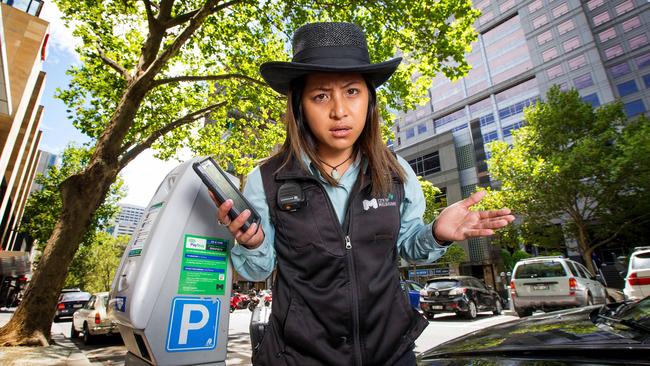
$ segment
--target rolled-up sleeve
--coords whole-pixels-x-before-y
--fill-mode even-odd
[[[432,228],[433,223],[424,224],[422,217],[426,208],[426,201],[417,177],[408,163],[401,157],[397,156],[399,162],[406,172],[406,181],[404,185],[405,192],[405,196],[400,208],[401,212],[401,224],[398,241],[397,240],[398,252],[406,261],[413,263],[431,263],[438,259],[445,253],[447,246],[439,244],[434,238]]]
[[[254,249],[248,249],[240,245],[235,245],[231,252],[231,258],[234,268],[241,276],[250,281],[264,281],[272,272],[275,265],[275,253],[274,242],[275,230],[270,220],[269,208],[267,203],[260,170],[258,166],[249,175],[243,193],[246,198],[261,217],[261,227],[264,231],[265,236],[262,244],[258,247]]]

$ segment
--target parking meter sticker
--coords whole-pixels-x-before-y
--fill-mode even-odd
[[[183,249],[183,255],[181,264],[178,289],[178,293],[184,295],[205,295],[212,296],[225,294],[228,252],[227,254],[228,241],[221,239],[204,237],[193,235],[185,235]]]
[[[135,236],[135,240],[133,242],[131,246],[131,250],[142,249],[149,235],[151,227],[152,227],[163,205],[162,201],[160,203],[153,205],[149,208],[145,214],[142,222]]]
[[[219,299],[192,297],[175,297],[172,302],[167,334],[166,351],[171,352],[210,350],[215,349],[218,342],[217,336],[218,334],[220,307],[221,303]]]
[[[130,250],[128,255],[129,257],[140,256],[142,251],[142,249],[133,249],[135,250]]]
[[[121,312],[125,312],[126,306],[126,297],[116,297],[110,301],[113,302],[113,308],[116,310]]]

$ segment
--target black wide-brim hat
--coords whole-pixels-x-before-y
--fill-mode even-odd
[[[260,67],[260,72],[262,76],[272,89],[282,94],[287,94],[293,80],[311,73],[318,72],[346,73],[350,72],[362,74],[376,88],[386,82],[395,71],[403,58],[398,57],[384,62],[371,64],[366,39],[362,30],[354,23],[334,22],[326,23],[310,23],[302,26],[294,34],[292,43],[293,53],[292,62],[282,62],[276,61],[263,63]]]

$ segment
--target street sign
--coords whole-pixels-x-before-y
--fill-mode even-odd
[[[205,350],[210,350],[215,348],[217,343],[217,336],[219,313],[221,303],[219,299],[214,300],[210,298],[186,297],[176,297],[173,299],[167,336],[166,349],[169,352]]]

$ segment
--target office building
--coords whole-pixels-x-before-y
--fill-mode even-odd
[[[144,207],[127,204],[119,204],[120,211],[115,219],[113,224],[109,231],[114,237],[117,237],[123,235],[131,236],[135,231],[144,213],[145,209]]]
[[[0,253],[0,275],[4,278],[22,276],[30,272],[29,253],[31,249],[31,242],[18,235],[18,228],[35,173],[38,156],[38,146],[42,133],[39,128],[44,109],[39,103],[44,88],[45,74],[42,70],[42,64],[45,59],[49,33],[49,23],[38,17],[43,1],[3,1],[0,7],[0,176],[2,180],[0,190],[0,241],[2,245]]]
[[[595,106],[621,99],[629,117],[648,112],[650,105],[650,3],[646,0],[481,0],[474,3],[483,13],[475,25],[479,36],[467,58],[472,67],[467,76],[453,83],[442,75],[435,78],[429,90],[430,101],[426,105],[398,116],[395,126],[394,150],[409,161],[416,172],[440,188],[450,204],[468,196],[478,186],[491,185],[485,161],[491,155],[485,144],[496,139],[512,143],[512,132],[523,125],[523,109],[543,97],[553,84],[559,84],[563,89],[576,88],[584,100]],[[499,283],[494,266],[499,256],[486,240],[480,239],[462,243],[468,254],[467,262],[461,266],[461,272],[486,279],[487,283]]]

